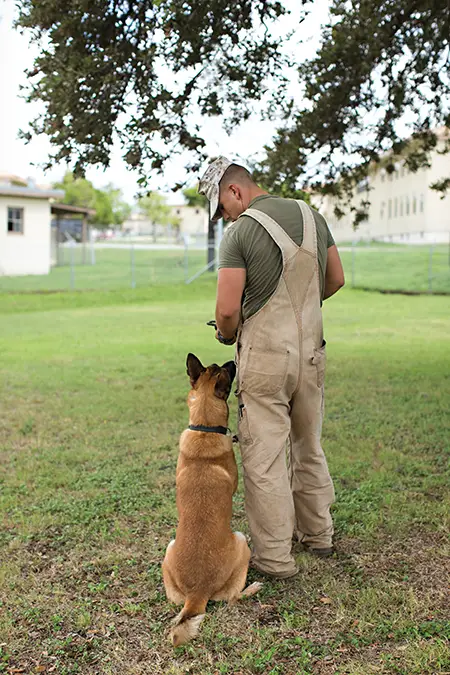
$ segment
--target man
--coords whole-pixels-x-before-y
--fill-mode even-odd
[[[323,412],[323,388],[325,368],[325,342],[323,338],[321,303],[344,285],[344,274],[337,249],[323,217],[303,202],[271,196],[254,182],[247,170],[224,157],[220,157],[208,167],[200,182],[199,191],[209,199],[211,218],[234,221],[225,232],[220,249],[216,312],[217,338],[226,345],[237,341],[236,358],[238,369],[237,389],[239,408],[238,434],[243,463],[246,509],[252,541],[252,566],[265,574],[280,578],[292,577],[298,570],[291,549],[294,534],[305,549],[320,556],[333,554],[332,538],[333,530],[330,507],[334,500],[334,489],[320,441]],[[289,440],[288,467],[286,463],[286,444]]]

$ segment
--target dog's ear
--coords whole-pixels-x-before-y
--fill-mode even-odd
[[[191,386],[193,387],[202,373],[206,370],[203,366],[199,359],[193,354],[189,353],[186,361],[187,373],[190,378]]]
[[[236,375],[236,365],[234,361],[228,361],[221,366],[222,369],[226,369],[229,375],[230,379],[230,385],[231,385]]]
[[[226,400],[230,394],[232,382],[235,376],[236,370],[236,365],[231,361],[224,364],[221,368],[221,370],[216,382],[215,387],[215,395],[220,398]]]

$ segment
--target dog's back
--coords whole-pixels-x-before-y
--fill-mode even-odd
[[[168,599],[184,606],[174,622],[171,635],[175,647],[196,636],[209,599],[234,601],[239,598],[245,583],[250,552],[244,535],[231,531],[232,496],[237,487],[237,469],[230,436],[226,435],[228,420],[228,398],[235,373],[234,363],[229,362],[220,367],[215,364],[205,369],[196,357],[190,354],[186,360],[192,388],[189,393],[190,427],[180,437],[180,451],[177,469],[177,504],[179,519],[175,540],[169,543],[163,565],[164,582]],[[246,595],[256,592],[258,584],[253,586]]]

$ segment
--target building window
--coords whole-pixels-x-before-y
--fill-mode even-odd
[[[417,209],[417,201],[415,196],[413,196],[412,205],[412,213],[415,214]]]
[[[422,214],[424,210],[424,196],[422,193],[420,197],[419,209]]]
[[[385,180],[385,172],[386,171],[382,170],[381,175],[381,182],[384,182]]]
[[[200,211],[198,208],[195,210],[195,214],[197,214],[197,216],[200,212]]]
[[[18,233],[23,233],[24,229],[24,208],[8,207],[7,226],[7,231],[11,233],[13,232]]]
[[[390,219],[392,216],[392,201],[393,200],[389,199],[388,204],[388,218]]]
[[[397,217],[398,213],[398,198],[396,197],[394,201],[394,217]]]
[[[409,215],[410,211],[410,206],[409,197],[407,196],[405,200],[406,204],[405,208],[406,212],[406,215]]]
[[[400,216],[403,216],[403,197],[401,197],[400,200]]]
[[[384,216],[385,202],[383,201],[380,206],[380,219],[383,220],[384,218]]]

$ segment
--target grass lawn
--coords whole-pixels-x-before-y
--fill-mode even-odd
[[[211,602],[198,640],[174,652],[167,639],[168,624],[177,611],[165,598],[159,565],[176,526],[174,478],[179,434],[187,425],[185,357],[192,350],[206,363],[229,360],[233,349],[217,344],[205,322],[213,316],[215,280],[203,278],[190,286],[174,285],[118,292],[0,296],[0,370],[2,413],[0,420],[0,672],[9,673],[199,675],[233,674],[294,675],[368,674],[433,675],[450,671],[448,581],[448,419],[450,356],[448,345],[450,321],[449,298],[389,296],[345,289],[324,304],[328,356],[326,417],[323,442],[336,488],[335,521],[338,555],[323,562],[299,552],[300,576],[286,582],[265,580],[261,593],[235,606]],[[241,484],[234,502],[233,528],[247,532]],[[231,426],[235,429],[236,402],[233,396]],[[262,579],[251,570],[249,581]]]

